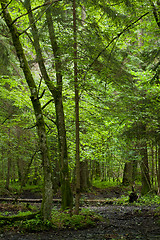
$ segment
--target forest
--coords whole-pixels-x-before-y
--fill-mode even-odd
[[[119,186],[138,189],[140,196],[156,193],[158,197],[160,193],[160,95],[159,87],[160,67],[160,1],[148,0],[74,0],[70,1],[66,0],[0,0],[0,126],[0,196],[13,196],[18,199],[25,188],[34,189],[38,188],[42,195],[42,200],[40,211],[43,221],[51,220],[53,196],[60,191],[61,208],[79,214],[81,198],[84,192],[90,191],[95,184],[111,186]]]

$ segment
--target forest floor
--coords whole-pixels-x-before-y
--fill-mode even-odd
[[[89,208],[94,211],[98,213],[103,217],[103,221],[97,223],[95,227],[85,229],[77,230],[54,230],[36,233],[24,233],[9,231],[11,232],[0,233],[0,240],[51,240],[107,240],[112,239],[135,240],[140,239],[149,240],[160,240],[160,210],[158,211],[156,206],[150,205],[146,206],[146,205],[137,206],[134,204],[118,205],[105,203],[98,201],[101,200],[117,198],[124,194],[121,188],[111,188],[103,190],[95,189],[94,188],[94,192],[87,193],[82,196],[83,202],[83,207]],[[85,203],[85,199],[94,200],[98,202],[89,202]],[[25,193],[23,197],[26,198],[29,193]],[[32,198],[34,197],[32,194]]]

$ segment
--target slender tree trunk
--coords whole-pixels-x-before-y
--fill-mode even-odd
[[[24,73],[26,81],[30,90],[32,103],[36,119],[36,124],[38,133],[39,141],[40,148],[42,157],[42,162],[44,178],[44,191],[43,195],[42,208],[41,208],[44,221],[45,220],[50,219],[51,215],[52,205],[53,194],[52,187],[51,174],[52,174],[47,143],[47,140],[45,126],[41,105],[39,100],[37,88],[30,70],[19,38],[19,34],[14,23],[13,22],[9,13],[7,9],[3,3],[2,5],[3,15],[6,23],[10,31],[12,38],[13,44],[16,50],[17,55],[19,59],[20,65]]]
[[[10,182],[10,178],[11,172],[10,174],[11,170],[11,154],[10,153],[11,149],[10,134],[10,128],[8,131],[8,138],[9,136],[8,141],[8,148],[7,153],[8,151],[7,157],[8,155],[7,160],[7,168],[6,183],[6,187],[5,185],[6,189],[10,190],[9,189]]]
[[[73,0],[73,26],[74,44],[73,48],[74,50],[74,76],[75,94],[75,119],[76,137],[76,186],[75,205],[75,214],[79,214],[80,198],[80,149],[79,144],[80,146],[79,129],[79,96],[78,81],[78,77],[77,58],[77,32],[76,13],[76,0]]]
[[[157,174],[158,190],[158,194],[160,195],[160,145],[158,142],[158,161]]]
[[[1,175],[0,180],[3,180],[4,181],[6,173],[5,175],[5,160],[4,162],[5,156],[4,158],[5,154],[5,151],[4,146],[1,146],[1,160],[0,158],[1,164]]]
[[[55,60],[56,80],[57,81],[56,92],[52,91],[54,98],[55,102],[56,116],[56,120],[58,132],[59,151],[60,167],[61,188],[62,196],[62,209],[64,209],[68,208],[72,209],[73,203],[73,196],[70,184],[70,177],[68,165],[68,153],[67,142],[66,133],[65,120],[63,107],[62,92],[63,83],[62,80],[62,67],[60,51],[57,42],[53,25],[52,17],[50,8],[48,8],[46,12],[46,17],[49,33],[51,45]]]
[[[149,192],[151,188],[149,172],[148,158],[147,145],[146,141],[147,140],[143,139],[142,138],[140,146],[141,162],[141,171],[142,185],[141,194],[144,195],[148,192]],[[142,128],[142,132],[145,132],[145,128],[147,128],[143,125],[141,126]]]
[[[30,22],[32,29],[32,33],[34,41],[34,45],[36,52],[38,63],[43,77],[48,88],[52,94],[53,97],[55,102],[56,116],[56,124],[58,132],[59,151],[60,167],[61,186],[62,196],[62,209],[71,208],[72,208],[73,198],[70,183],[70,179],[68,165],[68,156],[67,147],[66,134],[64,114],[62,98],[62,84],[61,63],[58,48],[55,36],[52,20],[50,9],[50,8],[47,9],[46,14],[47,25],[48,25],[50,39],[55,59],[56,76],[57,82],[57,87],[54,86],[47,72],[44,62],[40,45],[39,37],[38,32],[31,9],[30,1],[28,0],[26,6],[25,6],[27,9],[29,13],[28,14]]]
[[[148,160],[147,145],[145,142],[144,145],[141,145],[141,158],[142,156],[141,165],[141,169],[142,183],[142,187],[141,194],[144,195],[148,192],[150,191],[151,187],[150,180],[149,171]]]
[[[157,184],[158,186],[157,182],[158,178],[158,164],[157,166],[158,160],[158,152],[157,154],[158,150],[158,147],[156,142],[155,151],[155,186],[158,187]],[[158,190],[158,192],[159,192],[159,191]]]
[[[151,171],[152,173],[152,177],[151,182],[152,180],[152,185],[153,187],[155,176],[155,167],[154,154],[154,146],[152,141],[151,148],[151,155],[152,167]]]

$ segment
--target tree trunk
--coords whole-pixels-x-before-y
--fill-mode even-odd
[[[6,183],[6,187],[5,185],[6,189],[10,190],[9,189],[10,181],[10,177],[11,173],[10,175],[11,169],[11,153],[10,155],[11,148],[11,144],[10,140],[11,142],[10,137],[10,128],[8,131],[8,146],[7,153],[8,151],[7,158],[7,168]]]
[[[157,175],[158,189],[158,193],[160,196],[160,146],[158,143],[158,162],[157,171]]]
[[[62,67],[61,58],[58,45],[56,39],[50,8],[48,8],[46,12],[46,17],[49,33],[52,49],[54,55],[55,61],[56,78],[57,84],[56,91],[50,90],[53,96],[55,101],[56,117],[56,121],[58,132],[59,151],[60,167],[61,188],[62,196],[62,209],[70,208],[71,210],[73,203],[73,196],[70,184],[70,177],[68,165],[68,153],[67,142],[66,133],[65,120],[63,107],[62,92]]]
[[[132,178],[133,182],[137,180],[138,170],[138,161],[137,160],[133,160],[133,165]]]
[[[124,167],[123,178],[122,184],[125,186],[128,186],[132,184],[132,178],[133,168],[133,164],[131,160],[130,162],[126,162]]]
[[[38,133],[39,141],[40,148],[42,157],[42,162],[44,178],[44,185],[43,198],[41,210],[43,217],[44,220],[50,219],[51,215],[52,205],[53,193],[52,189],[51,172],[52,174],[47,143],[47,140],[45,126],[41,105],[39,100],[37,88],[30,70],[19,38],[19,34],[14,23],[13,22],[9,13],[7,9],[3,3],[2,5],[3,15],[6,23],[10,31],[12,38],[13,44],[16,50],[17,55],[19,59],[20,65],[24,73],[26,81],[30,90],[31,95],[31,99],[36,119],[36,124]]]
[[[88,165],[88,161],[86,160],[82,161],[80,163],[80,188],[81,192],[85,192],[90,186],[89,175]]]
[[[75,119],[76,145],[76,186],[75,205],[75,214],[79,214],[80,198],[80,149],[79,144],[80,146],[79,131],[79,93],[78,84],[78,80],[77,57],[77,33],[76,14],[76,2],[77,1],[73,0],[73,33],[74,43],[73,47],[74,53],[74,78],[75,96]]]
[[[150,190],[151,188],[150,179],[149,172],[148,157],[147,148],[147,144],[145,140],[145,138],[141,144],[140,148],[141,160],[141,171],[142,185],[141,194],[143,195],[147,194]]]
[[[48,75],[44,62],[40,45],[38,32],[31,9],[30,1],[28,0],[27,3],[26,7],[28,11],[28,14],[30,22],[32,29],[32,33],[34,41],[34,45],[36,52],[38,63],[43,77],[48,88],[52,94],[53,97],[55,102],[56,116],[56,124],[58,132],[59,151],[60,169],[61,182],[62,200],[62,209],[69,208],[73,207],[72,206],[73,198],[71,189],[70,184],[70,179],[68,165],[68,156],[67,147],[66,134],[64,114],[62,98],[62,81],[61,66],[60,57],[58,52],[58,48],[55,36],[52,20],[50,9],[51,8],[47,8],[46,13],[46,18],[49,31],[49,34],[52,47],[55,59],[56,76],[57,82],[57,87],[54,86],[51,80]]]
[[[142,185],[141,194],[144,195],[148,193],[150,191],[151,187],[149,171],[148,158],[147,146],[146,137],[146,124],[142,122],[139,122],[137,126],[137,138],[139,142],[139,151],[141,158],[141,165],[140,163],[141,169],[141,177]]]
[[[152,163],[151,174],[151,179],[152,185],[153,187],[155,176],[155,167],[154,154],[154,146],[152,141],[151,148],[151,159]]]

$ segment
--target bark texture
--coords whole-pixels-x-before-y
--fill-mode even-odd
[[[139,130],[141,134],[139,134],[143,137],[140,140],[140,147],[141,163],[141,173],[142,185],[141,194],[144,195],[150,191],[151,189],[150,177],[149,173],[148,156],[147,148],[146,135],[146,125],[142,123],[139,126]]]
[[[31,10],[31,5],[29,0],[27,0],[25,6],[28,11],[28,13],[30,24],[32,29],[32,33],[34,41],[34,49],[35,47],[38,62],[43,78],[44,79],[46,84],[54,99],[56,112],[56,124],[58,132],[59,153],[60,171],[61,182],[62,200],[62,209],[69,208],[73,207],[72,206],[73,198],[71,189],[70,184],[70,179],[68,165],[68,157],[67,146],[66,135],[65,122],[63,106],[62,95],[62,84],[61,63],[60,56],[54,30],[52,18],[50,7],[47,7],[46,14],[46,19],[49,32],[49,36],[55,60],[55,65],[57,85],[56,88],[54,85],[48,74],[45,66],[41,48],[40,45],[38,29],[37,29],[33,14]]]
[[[74,43],[73,47],[74,53],[74,77],[75,95],[75,123],[76,141],[76,186],[75,205],[75,213],[77,214],[79,213],[80,201],[80,146],[79,127],[79,92],[78,79],[78,75],[77,58],[78,60],[77,51],[77,32],[76,13],[76,2],[77,1],[73,0],[73,31]]]
[[[5,8],[4,4],[2,4],[3,14],[6,23],[10,31],[12,38],[13,44],[16,50],[17,55],[20,63],[20,67],[21,67],[24,73],[26,81],[30,90],[31,95],[31,99],[36,119],[36,124],[38,133],[39,141],[40,148],[42,156],[42,162],[44,177],[44,191],[42,205],[42,213],[44,220],[50,219],[52,206],[53,191],[52,190],[51,172],[51,168],[48,149],[47,142],[45,126],[41,105],[38,97],[38,93],[37,88],[29,67],[19,38],[19,34],[15,25],[12,20],[7,8]]]

